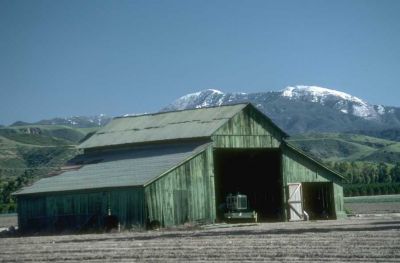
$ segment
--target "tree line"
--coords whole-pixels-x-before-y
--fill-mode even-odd
[[[393,165],[381,162],[382,163],[358,162],[327,162],[326,164],[332,169],[344,175],[347,179],[344,185],[344,196],[380,195],[385,194],[400,194],[400,161]],[[0,213],[15,212],[16,208],[15,201],[11,194],[24,186],[34,178],[38,172],[34,169],[27,169],[21,174],[12,179],[5,181],[0,181]]]
[[[362,162],[328,162],[327,165],[331,168],[347,177],[344,187],[344,192],[345,196],[373,195],[390,194],[400,194],[400,162],[393,164],[389,164],[382,162],[378,163]]]
[[[12,195],[12,193],[18,190],[22,187],[28,184],[33,177],[34,173],[34,169],[26,169],[23,174],[18,175],[15,179],[11,179],[7,181],[2,181],[0,177],[0,213],[12,213],[16,212],[16,208],[15,199]]]

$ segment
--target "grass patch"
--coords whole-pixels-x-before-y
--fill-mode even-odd
[[[400,195],[377,195],[373,196],[363,196],[349,197],[345,197],[344,200],[345,203],[376,203],[395,202],[400,202]]]
[[[291,137],[289,141],[302,150],[316,157],[325,161],[331,161],[335,162],[342,161],[360,161],[381,162],[394,163],[400,160],[400,143],[398,142],[357,134],[336,133],[309,133],[307,134],[295,135]]]

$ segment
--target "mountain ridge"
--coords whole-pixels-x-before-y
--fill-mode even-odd
[[[101,127],[105,125],[113,118],[104,114],[101,114],[93,116],[81,116],[61,117],[57,117],[50,119],[46,119],[31,123],[22,121],[17,121],[8,126],[9,127],[31,126],[34,125],[61,125],[69,127],[80,128],[96,128]]]
[[[272,119],[277,125],[290,134],[295,134],[307,132],[358,132],[363,131],[368,135],[373,134],[374,136],[379,135],[379,132],[392,129],[400,132],[400,108],[396,107],[370,104],[362,99],[340,91],[314,86],[290,86],[280,91],[272,91],[252,93],[243,93],[239,92],[229,93],[223,93],[222,91],[211,89],[185,95],[179,98],[160,111],[168,111],[224,105],[235,103],[250,102],[261,111]],[[400,139],[400,135],[395,137],[390,139]]]
[[[341,91],[315,86],[296,85],[298,86],[289,86],[279,91],[253,92],[255,93],[231,92],[225,93],[216,89],[209,89],[184,95],[160,110],[160,112],[216,106],[240,103],[251,103],[275,122],[283,130],[290,135],[313,132],[339,132],[356,133],[393,140],[400,140],[400,108],[398,107],[371,104],[360,98]],[[104,114],[92,116],[85,116],[59,117],[31,123],[18,121],[7,127],[17,127],[33,125],[61,125],[76,128],[98,128],[107,124],[113,118]],[[122,116],[129,116],[137,114],[127,114]]]
[[[334,169],[348,176],[351,183],[377,182],[378,167],[384,167],[393,180],[400,180],[388,172],[394,170],[395,164],[400,166],[400,112],[399,108],[380,105],[372,105],[360,99],[349,94],[314,86],[307,88],[303,86],[295,86],[279,91],[275,91],[251,93],[225,93],[215,89],[202,91],[185,95],[159,111],[165,111],[189,109],[238,103],[251,103],[270,118],[280,127],[291,135],[289,142]],[[17,122],[9,126],[0,127],[0,193],[3,197],[2,203],[6,204],[12,201],[10,194],[19,187],[54,172],[60,171],[65,162],[80,153],[76,146],[89,137],[113,118],[103,114],[91,117],[79,116],[44,120],[33,123]],[[127,114],[121,117],[133,115]]]

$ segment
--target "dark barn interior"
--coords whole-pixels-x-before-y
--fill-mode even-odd
[[[215,177],[216,204],[217,208],[217,218],[223,221],[224,205],[226,196],[230,193],[234,194],[239,193],[247,195],[250,210],[257,212],[259,221],[277,221],[283,219],[283,201],[281,167],[281,154],[279,150],[259,149],[217,149],[214,153]]]
[[[310,215],[310,220],[323,219],[336,219],[334,203],[333,188],[333,184],[330,182],[315,182],[311,183],[302,183],[303,199],[303,209]]]

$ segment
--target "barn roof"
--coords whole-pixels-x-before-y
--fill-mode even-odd
[[[82,143],[79,147],[84,149],[120,145],[155,142],[173,140],[177,140],[210,137],[215,131],[249,104],[237,104],[233,105],[169,112],[166,112],[136,116],[114,118],[111,122],[87,140]]]
[[[42,179],[30,186],[26,187],[15,193],[15,195],[36,194],[48,192],[54,192],[106,188],[137,186],[142,186],[154,180],[198,154],[205,150],[211,143],[203,141],[180,144],[157,145],[142,147],[138,147],[134,149],[115,152],[108,152],[85,156],[79,161],[84,163],[82,167],[78,170],[65,172],[59,175]]]

